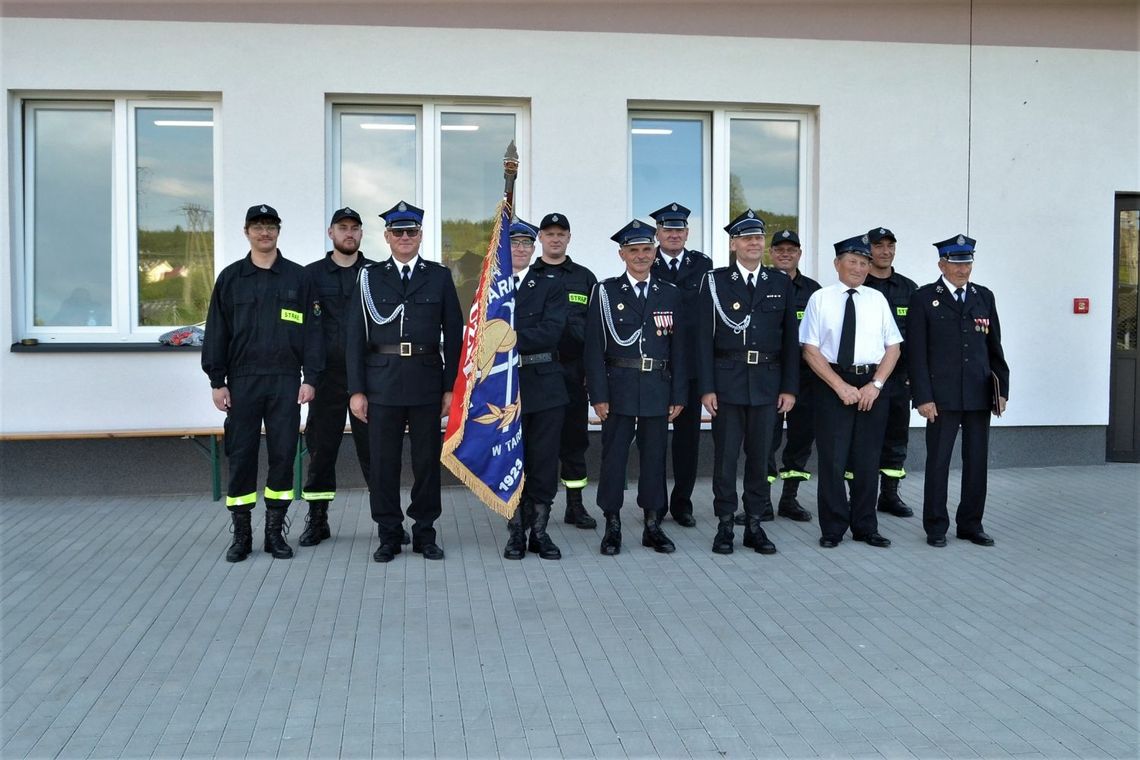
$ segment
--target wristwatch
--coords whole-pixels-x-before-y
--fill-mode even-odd
[[[882,390],[884,386],[883,382],[877,379],[872,379],[872,385],[878,390]]]

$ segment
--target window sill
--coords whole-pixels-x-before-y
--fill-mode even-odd
[[[30,345],[20,342],[12,343],[10,351],[14,353],[136,353],[159,352],[201,352],[201,346],[168,346],[156,342],[134,343],[117,342],[113,343],[81,343],[41,342]]]

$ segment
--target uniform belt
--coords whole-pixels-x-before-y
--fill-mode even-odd
[[[545,352],[519,356],[519,366],[525,366],[546,363],[557,361],[559,357],[558,352]]]
[[[664,370],[668,368],[670,363],[669,360],[654,359],[649,357],[643,357],[639,359],[614,357],[607,357],[604,363],[608,366],[637,369],[643,372],[650,372],[656,370]]]
[[[753,350],[735,350],[717,349],[714,356],[719,359],[728,359],[745,362],[750,365],[754,365],[764,363],[780,363],[780,357],[776,354],[766,353]]]
[[[861,364],[846,366],[832,363],[830,365],[833,371],[857,375],[873,374],[878,369],[878,364]]]
[[[439,354],[439,344],[418,344],[407,342],[395,344],[383,344],[376,346],[371,346],[371,351],[374,353],[407,357],[416,355],[435,354]]]

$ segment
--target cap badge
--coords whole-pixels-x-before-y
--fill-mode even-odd
[[[786,230],[782,233],[782,237],[786,239],[790,237],[790,232]]]
[[[754,213],[750,208],[747,212],[746,216],[750,219],[755,218],[755,214]]]
[[[635,220],[631,225],[632,228],[636,229],[640,227],[640,223],[639,222]]]
[[[963,235],[959,235],[957,239],[957,245],[961,245],[965,244],[965,239]]]
[[[265,213],[269,212],[268,211],[267,207],[264,205],[263,204],[260,208],[260,212]]]
[[[867,244],[869,243],[869,239],[867,235],[863,235],[861,239],[862,244]]]
[[[398,205],[398,211],[402,212],[407,211],[407,207],[405,203],[401,201]]]
[[[884,235],[886,234],[886,230],[883,228],[879,228],[878,232],[880,235]]]
[[[354,210],[349,207],[344,207],[343,212],[343,213],[347,215],[353,214],[357,213]]]
[[[552,215],[551,219],[554,223],[559,221],[559,217],[557,214],[553,214],[555,215]]]
[[[675,203],[674,202],[671,206],[671,210],[673,211],[677,211],[678,209],[678,205]]]

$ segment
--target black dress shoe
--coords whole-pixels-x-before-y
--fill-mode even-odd
[[[825,537],[821,537],[819,540],[820,547],[825,548],[836,548],[840,541],[832,538]]]
[[[423,555],[424,558],[430,560],[441,560],[445,557],[444,552],[434,541],[417,546],[413,546],[413,552]]]
[[[712,552],[719,554],[732,554],[734,550],[733,521],[731,517],[727,516],[719,517],[718,530],[713,540],[712,547]]]
[[[671,553],[675,551],[675,545],[666,535],[660,526],[660,519],[657,515],[647,511],[644,529],[643,528],[642,546],[652,548],[659,553]]]
[[[947,546],[947,542],[945,536],[928,536],[926,539],[927,544],[933,547],[943,548]]]
[[[853,535],[853,540],[866,543],[874,547],[885,548],[891,546],[891,541],[885,537],[877,533],[862,535]]]
[[[978,531],[971,533],[958,532],[956,535],[958,539],[968,540],[977,545],[984,546],[994,546],[995,540],[983,531]]]
[[[911,508],[900,502],[887,502],[880,500],[876,510],[898,517],[905,518],[912,517],[914,513]]]
[[[681,513],[672,516],[675,523],[682,527],[690,528],[696,526],[696,521],[692,514]]]
[[[812,521],[812,514],[798,505],[793,505],[778,509],[777,514],[782,517],[800,522],[808,522]]]
[[[757,523],[751,526],[746,526],[746,532],[742,542],[743,546],[751,548],[758,553],[769,555],[777,553],[777,549],[757,522]]]
[[[620,516],[616,514],[605,515],[606,528],[600,546],[600,553],[605,556],[614,556],[620,553],[621,549],[622,539]]]
[[[401,553],[402,549],[400,544],[392,543],[382,543],[374,553],[373,556],[374,561],[384,563],[392,561],[397,554]]]

